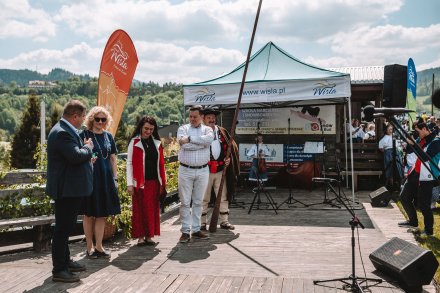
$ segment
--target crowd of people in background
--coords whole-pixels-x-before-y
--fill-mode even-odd
[[[378,142],[378,148],[383,154],[383,168],[386,185],[390,190],[397,184],[400,188],[400,198],[404,209],[408,217],[406,221],[397,224],[402,227],[408,227],[413,232],[432,237],[434,221],[432,210],[436,208],[436,204],[440,199],[440,188],[438,181],[440,173],[438,168],[440,159],[440,118],[429,116],[424,112],[410,125],[409,119],[402,119],[401,126],[413,139],[403,139],[398,135],[394,135],[395,131],[390,123],[385,120],[383,127],[384,131],[383,135],[375,134],[375,123],[361,124],[357,118],[346,124],[347,141],[351,138],[353,143],[366,143],[371,141]],[[419,230],[416,208],[419,208],[423,216],[424,230]],[[416,144],[424,151],[417,151]]]

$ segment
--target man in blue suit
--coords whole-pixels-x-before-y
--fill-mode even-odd
[[[79,277],[72,273],[86,270],[84,266],[71,260],[68,244],[68,239],[76,223],[77,217],[83,197],[91,195],[93,187],[93,178],[92,155],[93,143],[91,139],[82,141],[78,134],[78,130],[83,123],[86,112],[86,108],[80,101],[72,100],[65,105],[63,115],[61,119],[51,130],[48,136],[47,147],[48,156],[46,193],[54,199],[55,203],[55,225],[52,243],[53,281],[60,282],[79,282]]]

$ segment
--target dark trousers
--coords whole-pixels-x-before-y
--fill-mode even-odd
[[[423,215],[424,219],[425,231],[428,234],[433,234],[433,226],[434,220],[433,213],[431,208],[432,192],[433,187],[437,185],[436,181],[420,181],[418,193],[418,206]]]
[[[55,225],[52,242],[52,251],[53,273],[59,272],[68,269],[68,264],[70,260],[70,251],[68,245],[68,239],[73,230],[76,223],[78,214],[83,198],[84,197],[76,197],[74,198],[63,198],[55,200]]]
[[[408,216],[410,224],[414,226],[418,225],[417,213],[416,212],[417,197],[419,180],[419,176],[414,172],[409,174],[407,179],[400,194],[401,203],[405,211]]]
[[[413,172],[409,176],[406,182],[400,195],[402,205],[404,209],[408,216],[410,224],[415,226],[419,225],[418,224],[416,209],[416,204],[421,211],[424,218],[425,232],[429,234],[433,234],[433,214],[431,208],[432,188],[436,185],[435,181],[419,181],[419,176]]]

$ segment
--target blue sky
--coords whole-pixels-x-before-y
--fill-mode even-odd
[[[106,41],[113,31],[120,28],[126,31],[133,39],[140,61],[134,78],[143,81],[190,83],[209,79],[230,71],[245,60],[258,0],[164,0],[158,1],[136,0],[0,0],[0,68],[36,70],[47,74],[52,68],[59,67],[77,73],[98,76],[101,57]],[[300,60],[323,68],[395,64],[406,64],[409,57],[413,58],[418,70],[440,66],[440,1],[436,0],[278,0],[264,0],[254,46],[254,52],[270,40]]]

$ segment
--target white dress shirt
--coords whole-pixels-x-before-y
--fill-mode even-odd
[[[177,137],[178,141],[179,140],[184,137],[190,137],[190,142],[185,144],[181,145],[178,155],[178,158],[180,162],[186,165],[193,166],[201,166],[207,164],[210,159],[210,146],[214,138],[214,136],[212,128],[202,124],[196,128],[191,126],[191,124],[186,124],[178,128]]]

